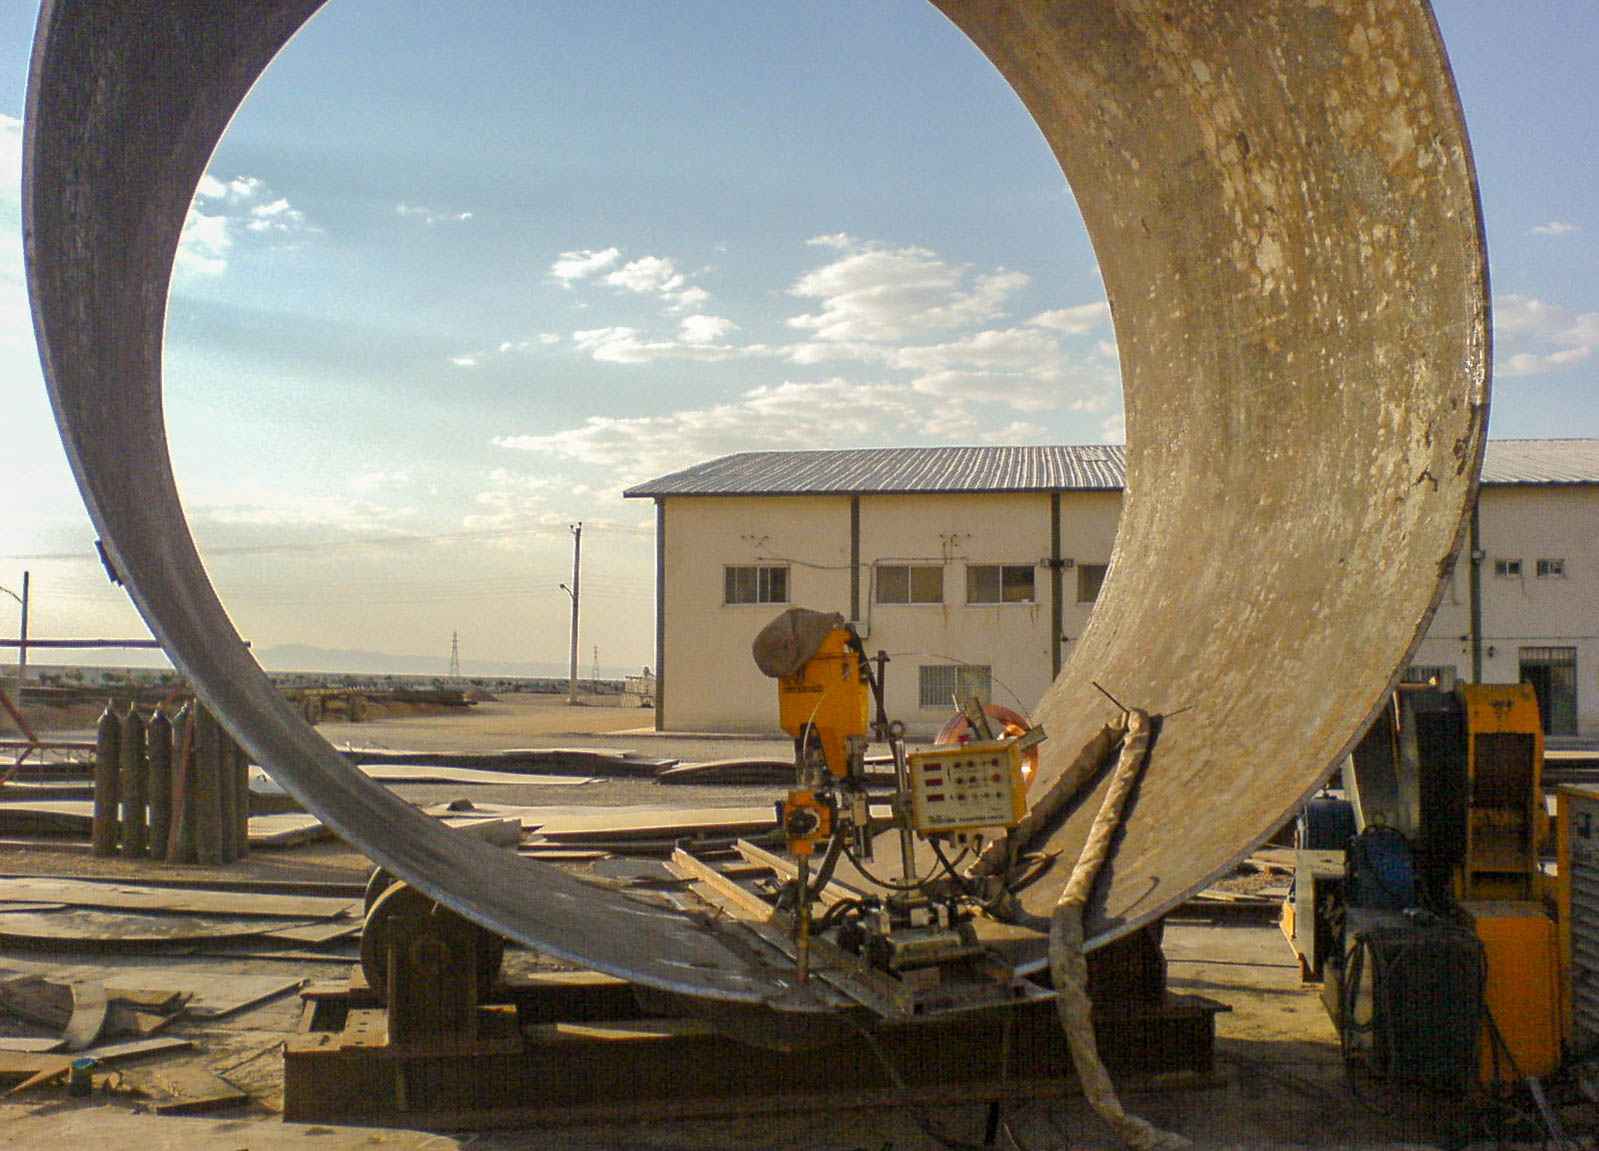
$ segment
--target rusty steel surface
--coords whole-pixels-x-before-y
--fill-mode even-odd
[[[1125,705],[1167,715],[1087,923],[1091,943],[1102,943],[1159,915],[1249,851],[1306,798],[1374,713],[1420,638],[1452,561],[1475,489],[1486,434],[1489,350],[1487,270],[1478,198],[1460,104],[1430,7],[1422,0],[1340,2],[940,0],[940,6],[992,60],[1030,110],[1067,173],[1100,262],[1119,340],[1127,430],[1127,484],[1112,567],[1084,636],[1032,717],[1050,731],[1034,787],[1047,786],[1114,710],[1090,683],[1099,682]],[[1050,843],[1073,859],[1099,803],[1096,793]],[[1052,879],[1025,894],[1028,909],[1047,914],[1064,879]]]
[[[1475,489],[1486,424],[1488,333],[1486,262],[1461,108],[1425,1],[1188,0],[939,0],[1018,92],[1060,158],[1091,234],[1114,312],[1128,417],[1128,481],[1114,563],[1089,629],[1035,715],[1051,732],[1039,769],[1045,787],[1108,717],[1094,680],[1131,705],[1168,715],[1087,923],[1091,944],[1103,943],[1168,909],[1250,848],[1318,782],[1378,704],[1423,629]],[[350,768],[275,692],[229,622],[194,549],[170,471],[161,408],[162,331],[170,272],[187,206],[213,148],[251,83],[321,0],[45,0],[36,39],[25,126],[24,218],[30,287],[44,368],[69,458],[110,559],[163,647],[259,763],[349,842],[441,902],[504,935],[601,970],[687,994],[748,1001],[786,997],[786,981],[750,964],[704,928],[449,832]],[[1086,802],[1053,838],[1069,854],[1081,840],[1097,802]],[[1033,911],[1048,910],[1061,884],[1052,875],[1026,895]]]

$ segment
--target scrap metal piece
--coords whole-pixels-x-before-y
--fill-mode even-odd
[[[1214,0],[936,0],[1015,87],[1062,162],[1095,245],[1116,322],[1128,417],[1128,478],[1116,553],[1090,628],[1034,716],[1049,727],[1034,794],[1045,794],[1110,711],[1089,680],[1167,720],[1085,925],[1092,947],[1159,915],[1242,856],[1313,789],[1375,711],[1422,632],[1474,496],[1486,425],[1489,324],[1482,227],[1460,105],[1426,0],[1375,0],[1362,4]],[[684,993],[748,1001],[782,997],[786,981],[752,966],[702,927],[447,831],[351,769],[276,693],[233,629],[198,560],[172,479],[161,412],[160,357],[169,274],[188,205],[216,141],[255,78],[321,0],[44,0],[36,39],[25,124],[24,213],[29,281],[44,368],[68,456],[112,566],[166,651],[259,763],[345,839],[434,898],[503,935],[610,973]],[[1051,845],[1075,856],[1098,800],[1086,795]],[[1055,894],[1042,884],[1022,897],[1036,913],[1049,910]]]

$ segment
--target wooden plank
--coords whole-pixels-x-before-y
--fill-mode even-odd
[[[249,937],[294,924],[273,916],[230,916],[109,911],[85,907],[74,907],[55,912],[0,915],[0,939],[21,944],[52,944],[108,950],[146,949],[200,940]]]
[[[714,901],[757,923],[769,923],[774,913],[772,905],[734,880],[723,875],[712,866],[682,849],[678,849],[672,854],[670,866],[676,874],[703,884],[711,890]]]
[[[7,1091],[7,1095],[16,1094],[64,1074],[76,1058],[90,1057],[103,1064],[113,1064],[145,1056],[189,1049],[194,1046],[193,1040],[164,1037],[103,1046],[74,1054],[37,1054],[0,1051],[0,1081],[15,1079],[22,1080]]]
[[[284,941],[296,943],[318,944],[358,936],[362,929],[362,920],[351,918],[294,926],[288,926],[263,933],[260,938],[264,940]]]
[[[0,1036],[0,1052],[31,1053],[46,1053],[60,1050],[63,1041],[59,1038]]]
[[[597,782],[596,777],[524,773],[424,764],[363,764],[357,768],[371,779],[387,783],[419,783],[515,786],[580,786]]]
[[[761,848],[741,838],[735,845],[735,850],[750,863],[769,868],[788,880],[794,880],[798,874],[797,864],[792,860]],[[821,894],[822,901],[830,906],[838,902],[861,899],[864,893],[833,879],[823,887]]]
[[[47,980],[38,975],[23,975],[8,978],[0,982],[0,1004],[13,1014],[37,1024],[56,1030],[64,1028],[70,1020],[72,1012],[72,989],[64,982]]]
[[[15,877],[5,880],[3,890],[9,899],[66,904],[72,906],[181,913],[317,919],[361,913],[360,900],[248,892],[161,888],[123,883],[48,877]]]
[[[186,1003],[186,1012],[197,1018],[220,1018],[299,989],[303,979],[282,975],[238,975],[217,971],[214,966],[196,964],[179,967],[105,967],[85,965],[52,969],[55,978],[65,981],[96,980],[104,984],[113,1001],[126,991],[142,995],[182,993],[191,996]]]
[[[157,1067],[152,1073],[155,1083],[174,1098],[154,1102],[153,1109],[157,1115],[184,1115],[206,1113],[242,1105],[249,1102],[250,1095],[195,1062]]]

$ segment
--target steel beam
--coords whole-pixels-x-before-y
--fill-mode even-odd
[[[1486,425],[1489,336],[1486,265],[1475,183],[1458,99],[1426,0],[1257,0],[936,0],[1016,89],[1063,164],[1096,249],[1114,313],[1127,408],[1128,482],[1116,552],[1092,624],[1034,716],[1049,728],[1037,786],[1046,786],[1105,721],[1109,707],[1089,682],[1167,718],[1087,927],[1098,945],[1164,912],[1248,850],[1317,785],[1377,707],[1424,630],[1474,495]],[[755,969],[703,928],[446,831],[352,769],[278,696],[227,619],[190,538],[170,469],[161,409],[161,344],[170,272],[187,206],[217,140],[256,77],[321,0],[45,0],[35,44],[24,139],[24,214],[29,281],[44,370],[69,458],[112,566],[169,655],[254,758],[343,837],[431,896],[500,933],[611,973],[670,990],[741,1001],[785,997],[785,980]],[[1080,842],[1095,803],[1086,802],[1053,838],[1068,854]],[[1046,911],[1055,893],[1040,883],[1026,899]]]

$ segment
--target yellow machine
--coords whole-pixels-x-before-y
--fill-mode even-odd
[[[795,859],[796,879],[779,906],[790,915],[798,978],[806,980],[813,945],[833,956],[848,954],[889,977],[914,1008],[959,1002],[970,1007],[1017,994],[1012,982],[979,976],[958,993],[943,982],[943,971],[980,961],[985,954],[973,930],[973,884],[958,872],[940,842],[947,839],[962,849],[980,848],[982,835],[1014,827],[1027,811],[1023,758],[1045,735],[1037,728],[995,738],[981,706],[974,699],[966,710],[976,740],[910,755],[904,749],[902,725],[888,721],[881,684],[886,655],[878,654],[875,673],[857,633],[840,616],[794,608],[773,619],[754,641],[753,654],[760,669],[778,680],[780,724],[795,742],[795,780],[778,813],[787,850]],[[892,829],[898,832],[901,870],[892,881],[871,880],[887,894],[836,902],[812,928],[811,905],[826,888],[841,856],[869,879],[875,834]],[[887,743],[894,762],[894,790],[886,818],[872,810],[864,758],[871,736]],[[918,875],[918,836],[937,861],[927,874]],[[811,860],[821,855],[814,881]]]
[[[1463,900],[1540,900],[1544,893],[1538,854],[1545,815],[1541,784],[1544,744],[1537,699],[1530,684],[1478,684],[1457,688],[1463,701],[1466,737],[1466,777],[1469,800],[1466,814],[1464,855],[1456,877],[1456,895]]]
[[[1403,686],[1353,753],[1343,776],[1348,803],[1322,797],[1301,818],[1295,890],[1283,922],[1308,977],[1323,976],[1329,1009],[1357,1059],[1384,1074],[1423,1078],[1470,1073],[1488,1086],[1548,1075],[1561,1064],[1560,938],[1548,909],[1540,856],[1545,820],[1541,782],[1544,746],[1536,695],[1529,684],[1462,685],[1452,691]],[[1358,1003],[1384,1002],[1385,1015],[1375,1020]],[[1444,1031],[1459,1033],[1473,1046],[1450,1045]]]
[[[869,693],[865,661],[853,632],[845,626],[829,630],[818,648],[797,670],[779,678],[779,707],[781,728],[799,743],[819,748],[828,773],[841,779],[860,772],[851,766],[863,754],[868,727]]]

